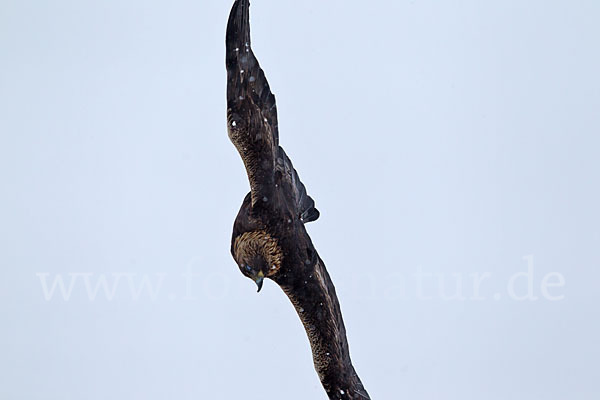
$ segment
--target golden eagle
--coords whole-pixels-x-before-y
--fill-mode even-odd
[[[250,184],[251,191],[245,198],[234,224],[231,251],[240,271],[256,283],[260,292],[264,278],[269,278],[280,286],[292,302],[304,326],[311,345],[315,368],[330,399],[370,399],[352,365],[343,320],[334,286],[324,265],[313,245],[304,224],[316,220],[320,215],[286,153],[279,145],[276,103],[266,78],[251,48],[248,0],[236,0],[232,8],[226,32],[227,116],[228,134],[243,160]]]

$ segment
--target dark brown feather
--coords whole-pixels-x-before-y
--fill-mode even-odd
[[[250,183],[253,205],[270,200],[276,187],[283,186],[283,193],[291,198],[289,202],[293,212],[305,222],[315,221],[319,216],[319,212],[314,206],[314,200],[308,196],[305,188],[285,151],[279,145],[279,138],[276,102],[264,73],[250,46],[249,1],[235,1],[230,14],[226,36],[226,65],[228,74],[227,95],[228,108],[227,113],[229,136],[240,154],[246,168]]]

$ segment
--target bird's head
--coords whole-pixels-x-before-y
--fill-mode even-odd
[[[262,256],[257,255],[256,257],[252,257],[247,260],[243,259],[238,262],[238,265],[242,274],[251,279],[255,282],[258,288],[259,293],[263,285],[264,278],[267,276],[268,270],[266,262]]]
[[[264,279],[275,275],[280,269],[282,258],[282,254],[276,240],[267,233],[263,231],[247,232],[235,238],[233,245],[233,256],[242,274],[254,281],[260,291],[262,287]]]

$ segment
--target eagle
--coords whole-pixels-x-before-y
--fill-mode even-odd
[[[244,199],[233,226],[231,253],[242,274],[255,282],[260,292],[264,279],[270,279],[280,286],[295,308],[306,331],[311,347],[315,368],[329,399],[370,399],[352,364],[343,320],[334,285],[305,228],[305,224],[317,220],[320,214],[286,153],[279,144],[279,137],[276,102],[265,75],[251,47],[249,15],[249,0],[236,0],[231,9],[226,32],[227,112],[228,135],[241,157],[248,176],[250,191]]]

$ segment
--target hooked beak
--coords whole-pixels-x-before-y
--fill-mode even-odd
[[[257,292],[260,292],[261,288],[262,289],[264,278],[264,273],[261,271],[259,271],[254,281],[255,281],[256,284],[258,288]]]

